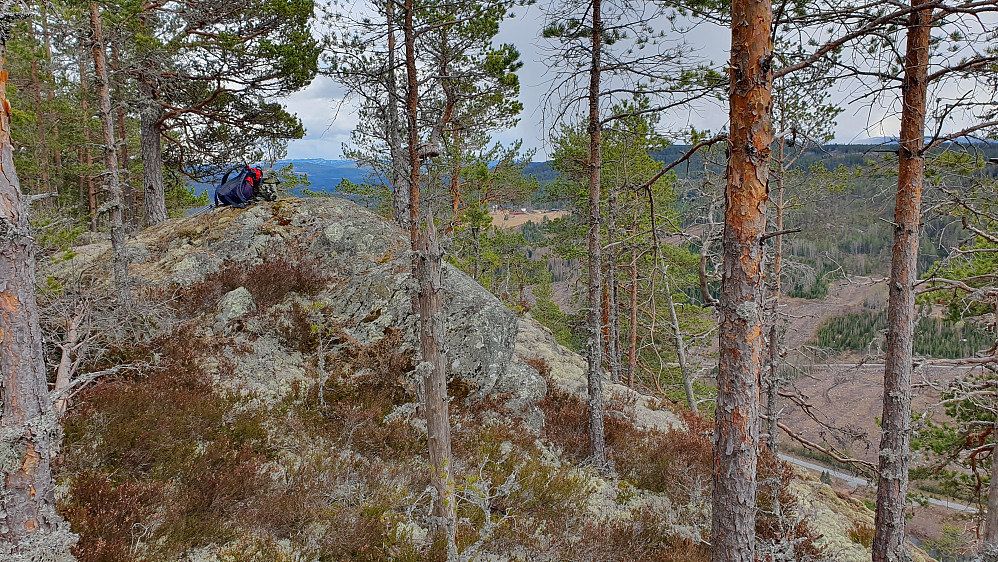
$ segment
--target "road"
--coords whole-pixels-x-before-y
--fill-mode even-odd
[[[798,466],[819,472],[825,472],[834,477],[842,480],[848,484],[856,487],[865,486],[874,487],[873,483],[866,479],[842,472],[783,454],[777,454],[780,459]],[[977,508],[970,506],[951,501],[943,500],[930,497],[926,497],[929,504],[967,513],[977,513]]]

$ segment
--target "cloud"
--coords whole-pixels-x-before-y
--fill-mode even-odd
[[[348,141],[351,132],[358,124],[356,108],[343,99],[344,93],[343,89],[328,77],[320,76],[307,88],[286,98],[285,103],[289,111],[298,115],[306,129],[306,137],[289,143],[288,158],[320,158],[339,159],[342,154],[342,143]]]

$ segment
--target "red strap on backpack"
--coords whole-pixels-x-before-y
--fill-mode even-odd
[[[258,187],[260,184],[260,180],[262,176],[262,170],[258,168],[247,166],[249,173],[247,179],[253,187]]]

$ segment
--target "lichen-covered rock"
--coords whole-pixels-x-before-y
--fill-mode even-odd
[[[564,389],[583,396],[588,394],[586,374],[587,365],[583,357],[559,344],[552,332],[528,315],[520,320],[515,347],[517,353],[522,359],[543,361],[550,369],[552,381]],[[636,427],[666,430],[683,426],[681,420],[671,411],[657,407],[656,401],[652,397],[638,393],[625,386],[605,380],[603,385],[605,397],[610,400],[618,399],[634,404],[633,413]]]
[[[223,296],[219,304],[219,312],[215,317],[215,330],[219,332],[223,331],[229,322],[250,312],[255,310],[256,306],[251,293],[244,287],[238,287]]]
[[[329,279],[327,286],[308,299],[323,308],[328,325],[338,325],[361,345],[376,343],[392,328],[404,331],[403,351],[418,353],[415,317],[412,312],[412,299],[416,288],[411,275],[411,255],[408,235],[389,222],[345,199],[324,197],[261,203],[244,210],[225,207],[202,215],[171,221],[144,231],[128,243],[135,249],[129,270],[138,284],[179,288],[182,293],[227,267],[242,266],[247,269],[270,259],[314,261]],[[471,401],[494,393],[510,393],[519,406],[544,397],[545,383],[532,368],[513,357],[518,328],[517,317],[499,300],[456,268],[444,264],[443,292],[446,334],[445,341],[449,374],[467,381],[472,388]],[[246,315],[255,308],[249,291],[241,287],[225,295],[209,325],[220,335],[231,335],[233,319]],[[110,258],[109,244],[102,242],[77,249],[74,257],[44,272],[59,277],[93,267]],[[302,364],[284,359],[280,369],[263,359],[244,358],[244,363],[260,366],[260,374],[241,369],[255,387],[267,380],[299,379]],[[250,320],[244,328],[264,337],[274,326]],[[276,340],[267,338],[267,357],[278,357]],[[272,373],[289,365],[289,376],[270,379]],[[267,383],[268,393],[287,386],[282,382]],[[243,352],[228,351],[235,358],[243,357]]]

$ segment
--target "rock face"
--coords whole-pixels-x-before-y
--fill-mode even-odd
[[[343,327],[344,331],[364,346],[382,339],[389,328],[402,329],[406,335],[406,347],[418,353],[412,302],[411,258],[408,236],[386,220],[342,198],[289,199],[256,205],[244,210],[225,208],[148,229],[128,244],[133,261],[129,269],[137,284],[190,288],[222,269],[236,265],[253,266],[275,257],[291,260],[315,260],[330,281],[311,301],[322,305],[329,322]],[[456,268],[444,264],[444,307],[449,374],[471,383],[473,400],[492,393],[512,393],[516,399],[528,402],[541,398],[545,392],[544,381],[536,372],[513,355],[518,329],[517,316],[486,290]],[[231,335],[241,344],[259,347],[261,333],[266,331],[265,321],[249,319],[245,329],[257,332],[249,338],[232,324],[258,307],[249,291],[241,286],[224,295],[210,324],[215,333]],[[271,382],[268,394],[280,396],[290,380],[301,378],[301,358],[292,353],[279,353],[273,341],[265,339],[269,355],[282,355],[281,367],[264,376],[248,378]],[[58,276],[83,270],[107,258],[106,243],[77,249],[74,259],[53,265],[47,273]],[[243,356],[239,363],[261,363],[260,359]]]
[[[516,342],[516,354],[526,360],[541,360],[551,369],[551,378],[554,384],[583,397],[587,396],[587,364],[583,357],[560,345],[551,331],[527,315],[521,320]],[[666,430],[683,426],[681,420],[671,411],[656,406],[653,397],[636,392],[623,385],[604,381],[604,394],[608,400],[623,400],[634,404],[633,412],[635,425],[639,427]]]

